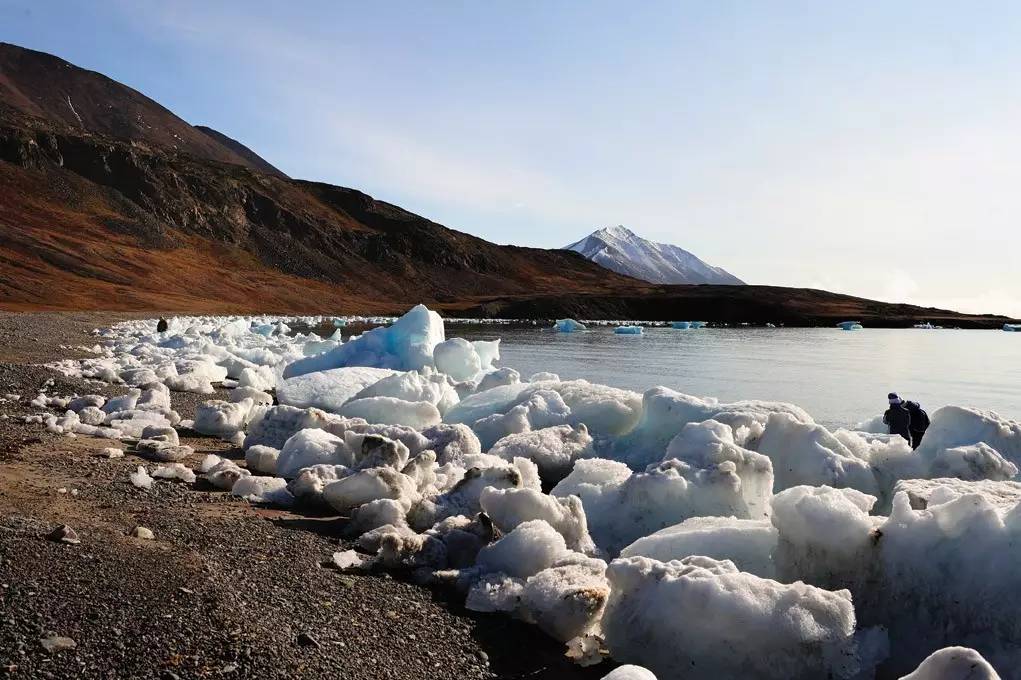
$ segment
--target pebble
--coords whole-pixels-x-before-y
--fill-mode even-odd
[[[70,544],[80,544],[81,541],[76,531],[64,523],[52,531],[48,536],[49,539],[58,542]]]
[[[306,647],[320,647],[320,643],[313,637],[309,633],[302,632],[297,635],[296,641],[299,646]]]
[[[45,650],[51,654],[62,651],[76,648],[77,644],[73,638],[52,635],[40,639],[40,643]]]
[[[154,540],[154,533],[149,529],[145,527],[141,526],[136,526],[132,531],[132,536],[140,539],[147,540]]]

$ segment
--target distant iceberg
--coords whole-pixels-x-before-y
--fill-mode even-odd
[[[845,331],[860,330],[864,328],[860,322],[856,321],[845,321],[837,324],[838,327]]]
[[[692,327],[692,322],[688,321],[675,321],[671,323],[671,327],[675,329],[679,329],[684,330],[688,329]]]
[[[639,335],[643,334],[643,327],[635,325],[623,325],[615,328],[615,334],[628,335]]]
[[[559,332],[563,332],[567,333],[571,332],[588,330],[585,325],[573,319],[558,319],[555,323],[554,329]]]
[[[1003,325],[1003,330],[1009,332],[1021,332],[1021,324],[1011,324],[1007,323]]]

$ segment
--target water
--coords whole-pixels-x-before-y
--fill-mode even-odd
[[[758,328],[679,330],[647,327],[643,336],[615,335],[611,327],[567,334],[537,328],[458,326],[448,325],[447,336],[474,339],[502,338],[500,365],[514,367],[525,377],[540,371],[552,371],[567,379],[580,378],[641,392],[659,384],[688,394],[717,397],[722,400],[755,399],[788,401],[802,406],[826,427],[848,426],[885,411],[887,392],[895,391],[905,398],[920,401],[930,414],[942,405],[953,404],[993,410],[1008,418],[1021,420],[1021,334],[998,331],[964,330],[870,329],[848,332],[837,329],[774,329]]]

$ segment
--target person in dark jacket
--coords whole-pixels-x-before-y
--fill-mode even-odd
[[[158,322],[157,328],[157,332],[160,333],[166,332],[168,329],[168,323],[165,318],[160,318]]]
[[[883,422],[889,427],[889,433],[899,435],[905,438],[909,443],[912,441],[911,434],[911,414],[904,405],[903,400],[895,393],[888,393],[889,409],[884,413]]]
[[[919,403],[914,401],[906,401],[904,405],[910,415],[910,426],[911,444],[913,449],[917,449],[921,443],[925,432],[929,426],[930,422],[928,415],[921,407]]]

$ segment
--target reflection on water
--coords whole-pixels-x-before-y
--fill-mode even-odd
[[[886,393],[896,391],[903,397],[919,401],[931,413],[947,403],[993,410],[1008,418],[1021,419],[1021,334],[998,331],[958,330],[877,329],[847,332],[836,329],[775,329],[759,328],[679,330],[648,327],[641,336],[616,335],[611,327],[566,334],[531,328],[462,326],[447,324],[447,337],[502,338],[500,365],[514,367],[525,377],[540,371],[552,371],[564,378],[580,378],[641,392],[657,384],[698,396],[715,396],[722,400],[755,399],[790,401],[804,407],[821,423],[830,427],[849,425],[886,410]]]

